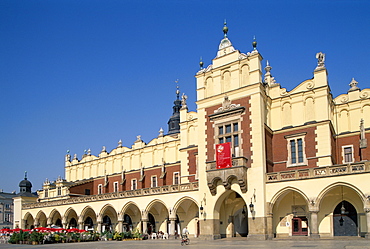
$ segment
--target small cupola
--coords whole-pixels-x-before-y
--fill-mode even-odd
[[[19,184],[20,189],[20,193],[31,193],[32,183],[28,180],[27,179],[27,172],[25,172],[25,175],[24,180],[22,180]]]
[[[174,102],[173,110],[173,114],[170,118],[168,122],[168,135],[180,133],[180,124],[179,126],[180,120],[180,110],[182,106],[181,104],[181,100],[179,98],[180,90],[179,92],[179,88],[177,85],[176,93],[177,97],[175,101]]]

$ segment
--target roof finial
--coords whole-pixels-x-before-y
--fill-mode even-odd
[[[202,60],[202,55],[200,58],[199,66],[200,64],[200,69],[203,69],[203,66],[204,64]]]
[[[224,31],[224,38],[228,37],[227,36],[228,31],[228,27],[226,26],[227,22],[226,24],[226,18],[224,21],[223,33]]]
[[[254,50],[257,50],[257,47],[256,49],[257,45],[256,37],[254,36],[252,44]]]
[[[179,96],[180,92],[178,82],[179,80],[178,79],[174,82],[177,84],[176,89],[177,100],[179,100]]]
[[[24,179],[27,180],[27,171],[25,171],[25,175]]]

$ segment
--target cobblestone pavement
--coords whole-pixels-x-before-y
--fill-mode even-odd
[[[208,241],[202,240],[192,239],[190,245],[182,247],[180,244],[180,240],[156,240],[134,241],[108,241],[90,242],[68,243],[37,245],[22,245],[0,244],[0,249],[7,248],[13,249],[24,248],[37,249],[54,248],[58,249],[67,248],[90,249],[121,249],[126,248],[143,249],[147,248],[164,249],[180,248],[199,249],[208,248],[212,249],[231,248],[253,248],[257,249],[264,248],[292,248],[341,249],[341,248],[348,249],[370,249],[370,240],[366,240],[361,238],[352,239],[331,239],[309,240],[287,240],[253,241],[242,238],[233,238],[231,239],[224,239]]]

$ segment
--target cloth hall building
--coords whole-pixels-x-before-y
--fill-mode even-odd
[[[308,67],[314,69],[312,78],[299,83],[289,92],[274,80],[269,63],[264,63],[255,40],[250,52],[243,53],[234,48],[227,35],[227,26],[215,57],[209,66],[203,67],[196,73],[197,112],[188,111],[185,95],[181,95],[178,89],[173,108],[173,113],[168,122],[168,134],[161,130],[158,136],[145,144],[138,135],[131,147],[124,147],[120,141],[116,148],[108,152],[104,147],[99,155],[92,155],[89,150],[80,158],[67,154],[65,158],[65,179],[59,178],[55,182],[45,181],[37,197],[20,195],[14,198],[14,227],[26,228],[56,226],[91,230],[100,232],[108,230],[121,232],[136,229],[149,234],[163,232],[173,235],[187,226],[191,236],[207,239],[244,236],[253,239],[266,239],[307,235],[311,238],[341,236],[359,236],[370,238],[370,186],[368,182],[370,175],[370,149],[367,142],[370,138],[370,88],[360,89],[357,82],[352,78],[348,92],[333,98],[328,84],[324,53],[319,52]]]

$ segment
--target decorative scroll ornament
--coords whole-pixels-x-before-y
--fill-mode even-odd
[[[349,102],[348,101],[348,95],[346,95],[342,97],[340,101],[343,103]]]
[[[360,98],[363,99],[369,98],[367,97],[369,96],[368,92],[362,91],[360,94]]]
[[[218,112],[226,111],[236,108],[240,106],[240,104],[232,104],[227,95],[225,95],[224,100],[221,107],[216,110],[215,113]]]

